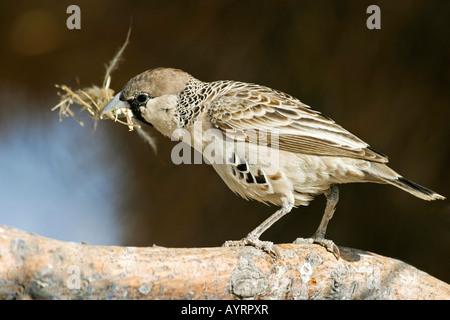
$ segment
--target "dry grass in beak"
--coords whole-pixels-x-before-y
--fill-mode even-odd
[[[124,108],[118,109],[101,117],[100,115],[103,109],[106,105],[115,95],[114,90],[110,89],[111,74],[117,67],[120,61],[125,48],[128,46],[131,29],[129,29],[126,40],[114,57],[106,66],[106,72],[102,87],[93,86],[73,91],[68,85],[54,85],[61,90],[58,94],[60,97],[60,102],[50,110],[58,110],[60,122],[65,117],[73,117],[82,127],[84,124],[75,114],[71,109],[72,105],[76,104],[82,106],[81,111],[87,110],[89,114],[95,121],[95,128],[97,124],[97,120],[108,118],[127,126],[131,132],[135,128],[141,136],[147,141],[156,153],[156,146],[152,137],[147,133],[136,123],[132,119],[133,116],[131,110]],[[124,121],[118,118],[126,118]]]
[[[60,102],[52,108],[52,111],[59,109],[59,116],[61,121],[63,117],[73,117],[82,127],[84,124],[75,114],[71,109],[72,105],[75,104],[82,106],[81,111],[87,110],[90,116],[96,120],[102,119],[100,115],[105,106],[114,96],[114,90],[109,88],[111,80],[111,74],[114,69],[116,69],[124,50],[128,44],[129,41],[130,31],[129,31],[125,42],[113,58],[106,67],[106,73],[102,87],[94,86],[73,91],[68,85],[55,85],[56,87],[61,89],[62,91],[57,93],[60,97]],[[111,119],[128,126],[131,132],[137,125],[132,120],[132,114],[130,110],[126,109],[118,109],[106,115]],[[126,121],[118,120],[121,116],[125,116]]]

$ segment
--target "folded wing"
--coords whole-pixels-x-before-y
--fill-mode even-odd
[[[212,123],[225,134],[235,139],[245,140],[251,143],[263,143],[263,141],[252,139],[252,135],[262,133],[268,134],[265,143],[271,147],[271,135],[276,134],[278,139],[278,149],[297,153],[324,156],[333,156],[357,158],[382,163],[389,162],[386,156],[374,150],[366,143],[337,124],[332,120],[322,115],[297,99],[278,91],[262,86],[237,82],[230,82],[225,94],[215,98],[209,107],[209,116]],[[222,88],[224,83],[218,83]]]

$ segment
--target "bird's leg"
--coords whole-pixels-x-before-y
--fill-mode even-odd
[[[250,245],[256,248],[261,249],[271,254],[277,255],[276,249],[271,241],[263,241],[258,238],[277,221],[292,210],[293,206],[293,200],[283,200],[282,203],[283,203],[282,207],[273,214],[252,231],[244,238],[240,240],[235,241],[235,240],[226,241],[222,246],[245,246]]]
[[[331,252],[339,259],[340,253],[338,248],[332,240],[325,239],[326,230],[329,222],[333,216],[339,197],[339,191],[336,186],[332,185],[329,190],[325,193],[327,200],[326,207],[322,219],[318,228],[314,235],[308,239],[299,238],[294,241],[294,243],[316,243],[321,245]]]

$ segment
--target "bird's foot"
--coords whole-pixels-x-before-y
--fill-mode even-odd
[[[311,238],[298,238],[293,242],[297,244],[302,244],[306,243],[313,244],[313,243],[318,244],[322,246],[335,255],[336,259],[339,260],[340,256],[340,252],[338,247],[337,247],[333,241],[326,239],[317,237],[317,238],[313,237]]]
[[[256,237],[250,234],[246,237],[240,240],[230,240],[225,242],[222,246],[225,247],[233,247],[252,246],[256,248],[264,251],[271,255],[275,256],[276,258],[279,254],[276,245],[273,244],[273,242],[267,241],[263,241]]]

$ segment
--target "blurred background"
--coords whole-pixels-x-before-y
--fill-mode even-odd
[[[112,88],[118,91],[132,76],[154,67],[179,67],[203,81],[236,80],[261,84],[289,93],[326,115],[389,157],[391,166],[405,177],[450,197],[450,129],[450,27],[450,2],[434,1],[142,1],[2,1],[0,5],[0,212],[0,223],[61,240],[106,245],[188,247],[220,246],[225,240],[239,240],[277,209],[257,202],[247,202],[232,193],[209,165],[173,165],[169,153],[175,144],[151,129],[147,131],[157,139],[157,155],[136,133],[113,121],[100,121],[94,131],[94,122],[83,111],[76,114],[87,123],[83,128],[70,117],[59,121],[58,114],[49,110],[59,101],[54,84],[65,84],[75,88],[102,84],[106,64],[124,42],[128,29],[132,25],[131,39],[118,70],[113,73]],[[353,184],[340,186],[340,200],[327,234],[336,244],[370,251],[402,260],[446,282],[450,282],[450,201],[425,202],[391,186],[370,184]],[[309,206],[296,209],[263,234],[262,239],[281,243],[312,235],[319,223],[324,209],[325,197],[318,196]],[[81,8],[81,30],[66,29],[67,7],[75,3]],[[368,30],[366,7],[378,4],[381,10],[381,30]]]

